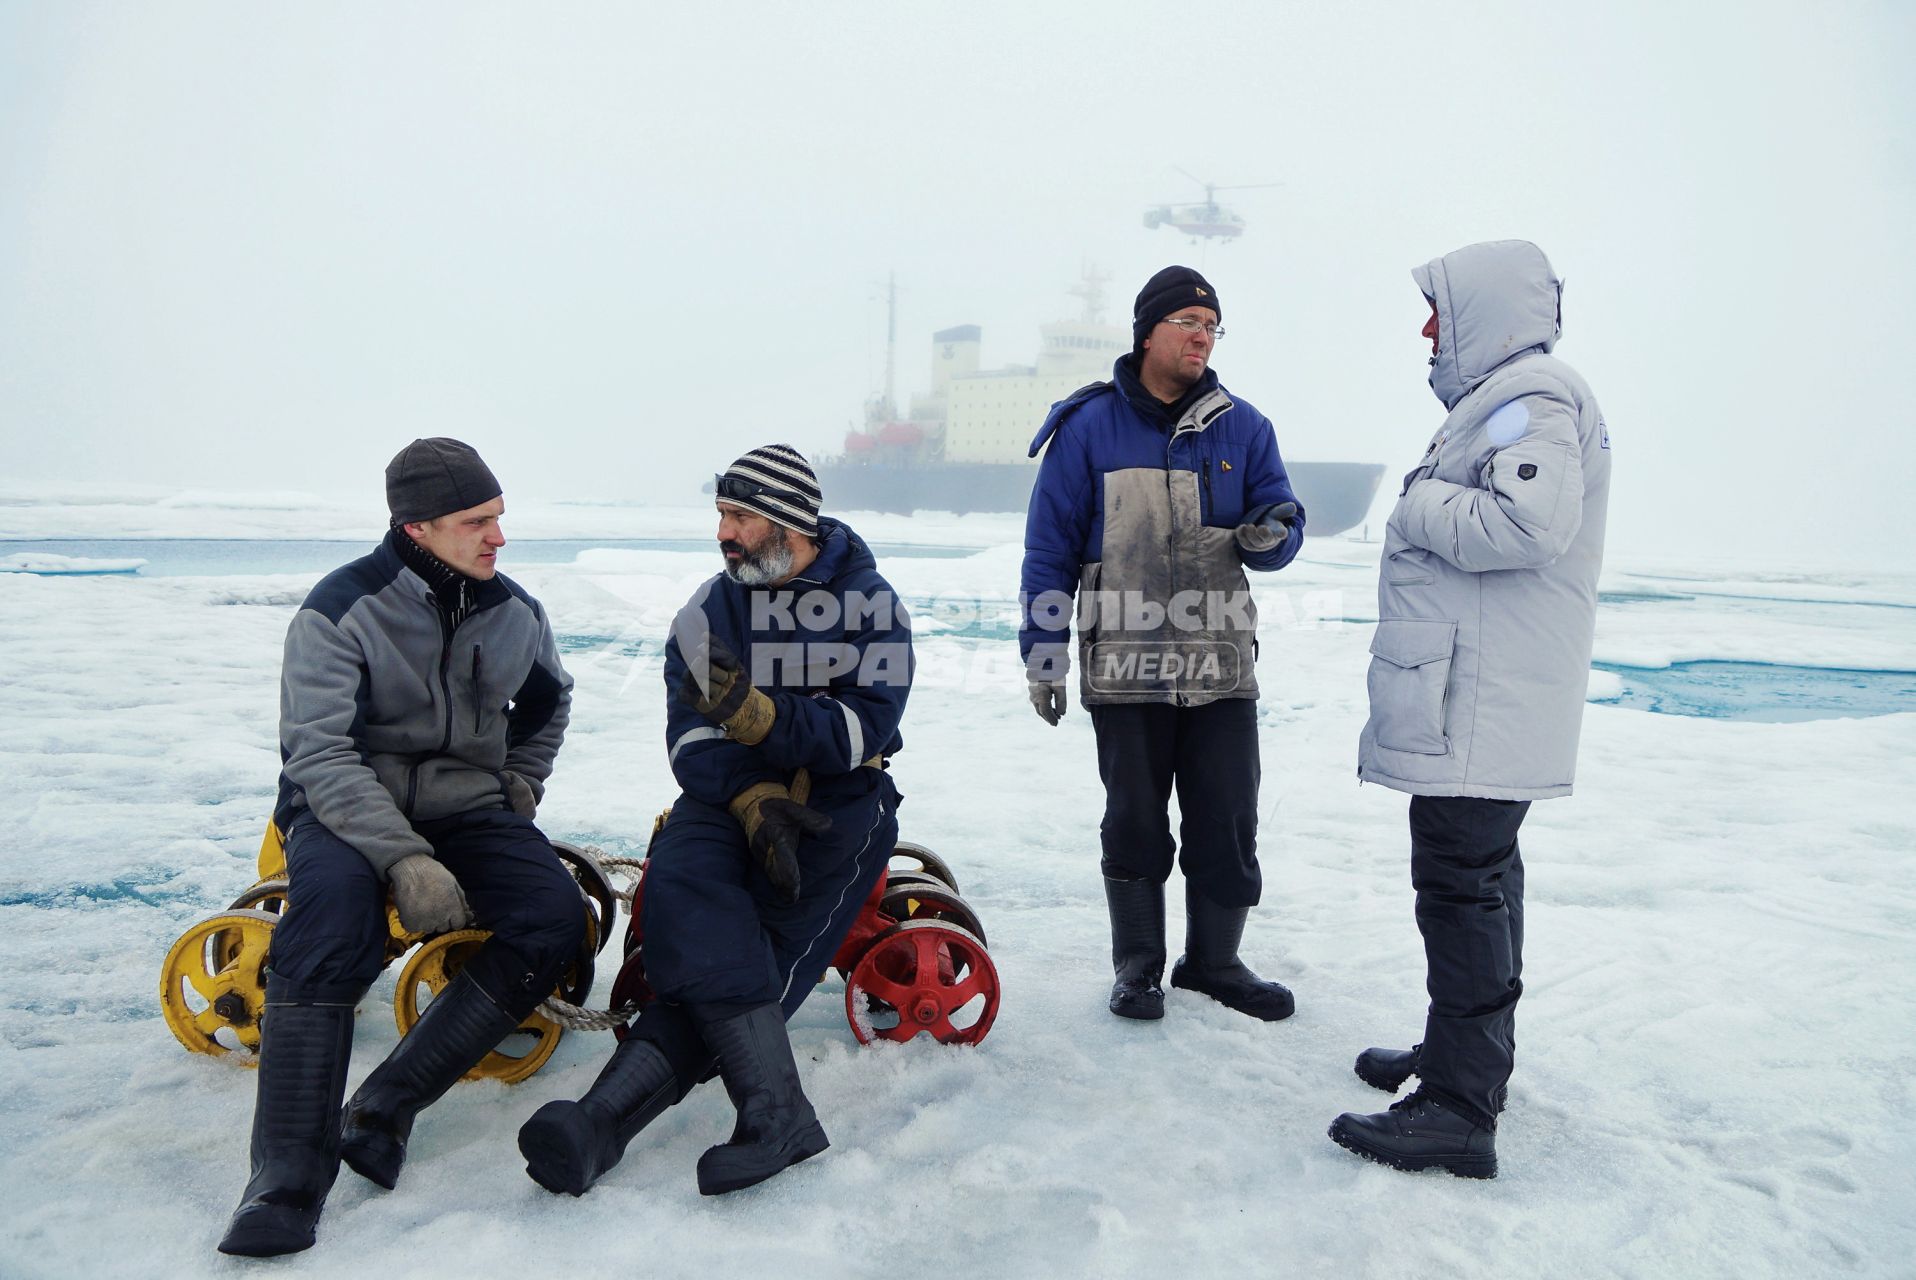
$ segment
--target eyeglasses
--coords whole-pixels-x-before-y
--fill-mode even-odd
[[[1182,317],[1178,318],[1167,318],[1159,323],[1174,325],[1188,335],[1203,330],[1215,341],[1225,336],[1225,329],[1216,323],[1202,321],[1193,317]]]
[[[802,509],[808,505],[808,500],[794,491],[776,488],[736,475],[716,474],[714,483],[715,497],[737,501],[746,501],[760,497],[768,497],[797,506]]]

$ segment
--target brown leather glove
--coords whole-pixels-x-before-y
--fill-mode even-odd
[[[750,850],[785,903],[796,903],[800,888],[800,873],[797,852],[801,839],[823,835],[832,828],[831,818],[794,800],[785,786],[770,781],[753,785],[733,798],[728,808],[744,829]]]
[[[738,658],[720,638],[713,636],[703,653],[687,655],[688,671],[678,687],[678,697],[707,720],[722,727],[730,737],[747,745],[757,746],[769,733],[775,718],[775,706],[770,697],[755,688]],[[699,677],[702,666],[707,678],[702,687]]]

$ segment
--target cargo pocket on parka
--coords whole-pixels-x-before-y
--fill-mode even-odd
[[[1385,750],[1434,755],[1448,755],[1450,746],[1443,728],[1447,688],[1454,650],[1456,623],[1450,621],[1386,618],[1379,621],[1369,650],[1373,657],[1368,676],[1369,701],[1375,742]]]

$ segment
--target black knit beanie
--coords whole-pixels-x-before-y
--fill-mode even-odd
[[[1170,266],[1159,271],[1148,280],[1135,299],[1133,325],[1134,351],[1139,350],[1152,329],[1167,316],[1190,306],[1203,306],[1213,310],[1222,321],[1221,308],[1214,289],[1198,271],[1184,266]]]
[[[388,507],[394,525],[425,521],[484,504],[501,495],[502,487],[473,447],[452,438],[418,438],[393,457],[385,472]]]

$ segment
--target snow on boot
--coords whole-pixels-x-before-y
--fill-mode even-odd
[[[302,1251],[314,1244],[316,1225],[339,1166],[339,1107],[346,1080],[358,988],[298,988],[269,973],[262,1030],[251,1146],[251,1175],[240,1202],[217,1248],[228,1255],[267,1257]]]
[[[1376,1047],[1368,1048],[1357,1057],[1354,1066],[1355,1074],[1368,1085],[1394,1095],[1411,1075],[1417,1074],[1421,1044],[1407,1051],[1400,1051]]]
[[[780,1005],[769,1002],[738,1012],[715,1006],[688,1006],[706,1044],[717,1057],[720,1076],[739,1114],[730,1142],[706,1150],[697,1163],[699,1193],[717,1195],[749,1187],[827,1149],[829,1143],[813,1109],[803,1093]]]
[[[1337,1144],[1362,1157],[1402,1171],[1441,1169],[1460,1177],[1487,1179],[1497,1176],[1494,1120],[1485,1123],[1466,1115],[1421,1088],[1377,1114],[1342,1113],[1331,1125],[1328,1134]]]
[[[519,1131],[518,1146],[526,1160],[528,1176],[550,1192],[580,1196],[621,1160],[626,1148],[636,1134],[680,1098],[677,1075],[660,1047],[648,1040],[633,1035],[622,1042],[587,1093],[577,1101],[556,1100],[543,1105]]]
[[[356,1172],[389,1191],[394,1187],[406,1157],[406,1144],[418,1113],[442,1096],[458,1079],[517,1026],[526,1014],[505,1009],[473,975],[486,956],[483,951],[433,999],[412,1029],[364,1082],[344,1108],[340,1156]]]
[[[1283,985],[1261,979],[1239,960],[1238,951],[1249,908],[1219,906],[1186,882],[1187,934],[1185,955],[1174,965],[1171,980],[1172,986],[1202,993],[1237,1011],[1265,1021],[1280,1021],[1295,1012],[1293,994]]]
[[[1117,879],[1106,876],[1105,887],[1111,925],[1113,965],[1116,979],[1109,998],[1109,1010],[1119,1017],[1152,1021],[1163,1017],[1164,997],[1161,983],[1166,956],[1164,892],[1163,884],[1145,879]]]

